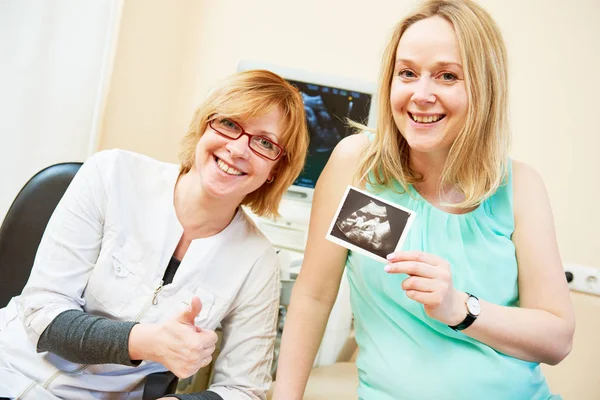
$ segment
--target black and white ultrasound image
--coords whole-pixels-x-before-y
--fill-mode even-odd
[[[344,219],[336,221],[336,225],[344,234],[348,239],[360,247],[365,249],[369,248],[373,252],[389,248],[394,246],[390,225],[385,206],[379,206],[372,201],[355,212],[354,212]]]
[[[346,197],[330,234],[335,237],[383,258],[394,252],[409,219],[410,213],[380,201],[355,190],[351,189]]]

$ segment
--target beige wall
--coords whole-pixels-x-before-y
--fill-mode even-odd
[[[185,131],[192,112],[215,80],[234,72],[239,59],[254,59],[285,66],[373,81],[377,78],[380,55],[393,24],[411,7],[412,1],[374,0],[360,2],[309,0],[294,2],[259,0],[248,2],[237,0],[202,1],[186,0],[125,0],[119,43],[116,51],[115,66],[103,122],[100,148],[120,147],[137,151],[165,160],[176,161],[177,142]],[[596,232],[600,222],[597,210],[600,198],[596,175],[600,170],[600,130],[594,121],[600,85],[596,70],[600,63],[600,3],[596,0],[571,0],[566,7],[564,0],[481,0],[482,4],[493,14],[505,35],[510,59],[511,120],[514,137],[513,156],[531,164],[544,176],[553,206],[560,247],[564,261],[600,267],[600,236]],[[600,298],[573,293],[578,323],[574,351],[560,366],[545,369],[553,390],[562,393],[566,400],[598,399],[600,391],[600,347],[596,339],[600,328]]]
[[[200,19],[190,11],[196,2],[192,0],[124,0],[118,42],[115,51],[113,70],[102,121],[99,149],[120,148],[136,151],[161,159],[176,160],[177,144],[181,134],[181,124],[175,124],[176,118],[184,100],[182,94],[186,89],[186,81],[188,77],[183,75],[185,59],[193,50],[190,29],[193,17],[197,23]]]

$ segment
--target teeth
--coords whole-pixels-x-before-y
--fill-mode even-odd
[[[243,174],[242,172],[231,167],[230,167],[222,161],[219,158],[217,161],[217,164],[220,169],[228,174],[232,175],[236,175],[238,176]]]
[[[443,116],[442,114],[426,116],[419,116],[412,114],[410,114],[415,122],[422,123],[431,123],[439,121]]]

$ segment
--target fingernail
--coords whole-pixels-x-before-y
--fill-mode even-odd
[[[390,266],[389,264],[385,266],[384,269],[387,273],[388,272],[391,270],[391,264]]]
[[[394,259],[395,254],[393,253],[391,253],[387,255],[386,258],[388,260],[390,260]]]

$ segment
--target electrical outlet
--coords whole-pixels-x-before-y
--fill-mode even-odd
[[[593,267],[569,263],[570,264],[564,264],[565,273],[569,288],[572,290],[600,296],[600,269]]]

